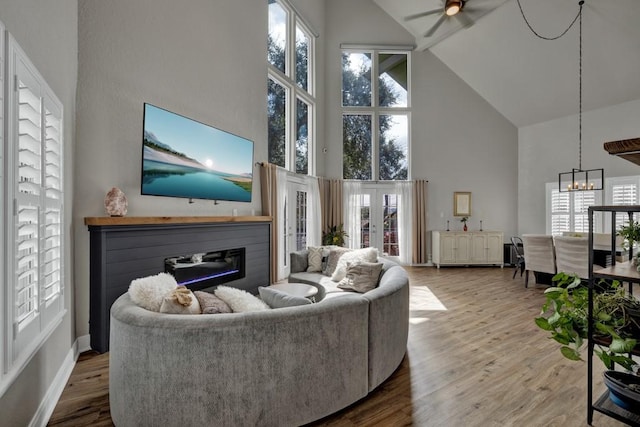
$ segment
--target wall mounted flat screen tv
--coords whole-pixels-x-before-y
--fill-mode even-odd
[[[155,106],[144,103],[141,193],[147,195],[228,201],[251,202],[253,177],[253,145],[252,141]]]

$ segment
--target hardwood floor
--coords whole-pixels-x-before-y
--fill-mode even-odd
[[[511,280],[512,268],[443,268],[407,267],[411,280],[411,314],[407,355],[400,367],[389,379],[368,397],[344,410],[312,424],[312,426],[547,426],[586,426],[586,362],[572,362],[562,357],[556,344],[537,328],[533,320],[539,313],[545,287],[532,285],[525,289],[523,279]],[[49,422],[50,426],[111,426],[108,399],[108,354],[85,353],[81,356]],[[599,427],[625,425],[601,414],[595,412],[593,425]],[[597,359],[595,380],[597,397],[605,390],[600,373],[605,369]]]

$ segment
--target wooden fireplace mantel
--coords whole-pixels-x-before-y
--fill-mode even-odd
[[[166,224],[186,224],[209,223],[257,222],[271,222],[273,217],[267,216],[141,216],[137,217],[133,216],[126,216],[124,217],[84,217],[84,223],[88,226],[106,226],[129,225],[143,225]]]

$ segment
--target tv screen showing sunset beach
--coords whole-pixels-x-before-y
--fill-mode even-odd
[[[251,202],[253,175],[253,142],[244,138],[149,104],[144,103],[144,112],[141,193],[146,195],[247,202]]]

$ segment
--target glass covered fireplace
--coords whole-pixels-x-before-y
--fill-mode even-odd
[[[245,248],[237,248],[201,253],[196,253],[188,255],[165,258],[165,272],[172,274],[175,278],[179,285],[183,285],[192,290],[198,290],[218,285],[245,277]]]

